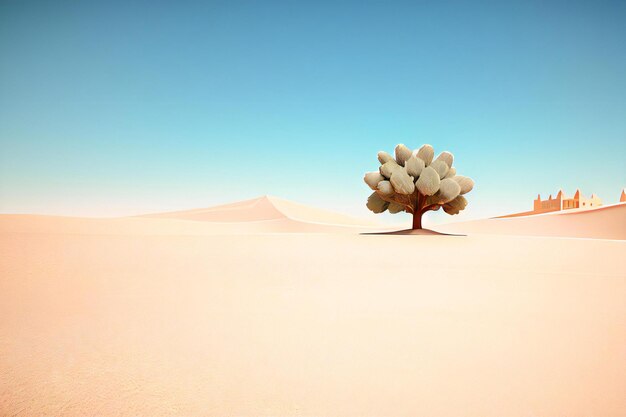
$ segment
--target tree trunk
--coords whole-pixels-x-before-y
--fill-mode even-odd
[[[422,219],[423,212],[421,211],[417,211],[413,213],[413,217],[412,228],[413,230],[418,229],[422,229],[421,219]]]

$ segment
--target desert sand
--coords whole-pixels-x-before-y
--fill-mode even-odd
[[[438,226],[437,230],[443,232],[451,232],[469,234],[497,234],[527,236],[546,236],[588,238],[626,240],[626,203],[619,203],[591,209],[573,209],[534,215],[515,217],[484,219],[465,222],[454,223]]]
[[[217,208],[119,219],[85,219],[46,216],[0,215],[0,415],[17,416],[451,416],[571,416],[626,416],[626,244],[625,240],[523,236],[469,232],[468,236],[362,234],[377,227],[271,198],[264,198]]]

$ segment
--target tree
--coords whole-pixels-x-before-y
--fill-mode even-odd
[[[422,229],[422,215],[431,210],[435,211],[441,208],[447,213],[451,215],[457,214],[466,207],[467,201],[463,195],[471,191],[474,185],[474,181],[467,177],[456,175],[456,169],[452,166],[454,158],[450,152],[443,152],[433,160],[434,150],[431,145],[426,144],[417,150],[412,151],[403,144],[398,144],[395,149],[395,158],[383,151],[378,153],[378,159],[381,165],[379,171],[366,173],[364,179],[365,183],[374,191],[368,198],[367,207],[375,213],[381,213],[387,210],[391,213],[407,212],[413,215],[412,229]]]

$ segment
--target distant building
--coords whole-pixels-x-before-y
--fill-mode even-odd
[[[626,193],[624,189],[623,188],[621,193],[620,200],[618,201],[622,202],[626,202]]]
[[[583,209],[597,207],[602,205],[602,200],[593,193],[588,199],[581,195],[580,190],[577,190],[573,197],[569,198],[565,196],[562,190],[560,190],[554,199],[551,194],[547,200],[541,200],[540,194],[534,201],[534,206],[533,213],[541,213],[579,208]],[[622,191],[622,197],[626,202],[626,195]]]

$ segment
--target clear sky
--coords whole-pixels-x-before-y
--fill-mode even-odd
[[[0,212],[82,215],[113,215],[206,206],[268,194],[357,215],[366,215],[364,204],[369,192],[362,180],[363,172],[377,170],[376,152],[402,142],[413,148],[425,143],[455,153],[458,171],[476,180],[465,219],[531,209],[535,195],[554,193],[561,187],[570,195],[579,186],[585,195],[594,192],[608,203],[616,202],[626,179],[626,1],[560,1],[480,2],[412,1],[209,2],[107,1],[103,2],[2,0],[0,4]]]

